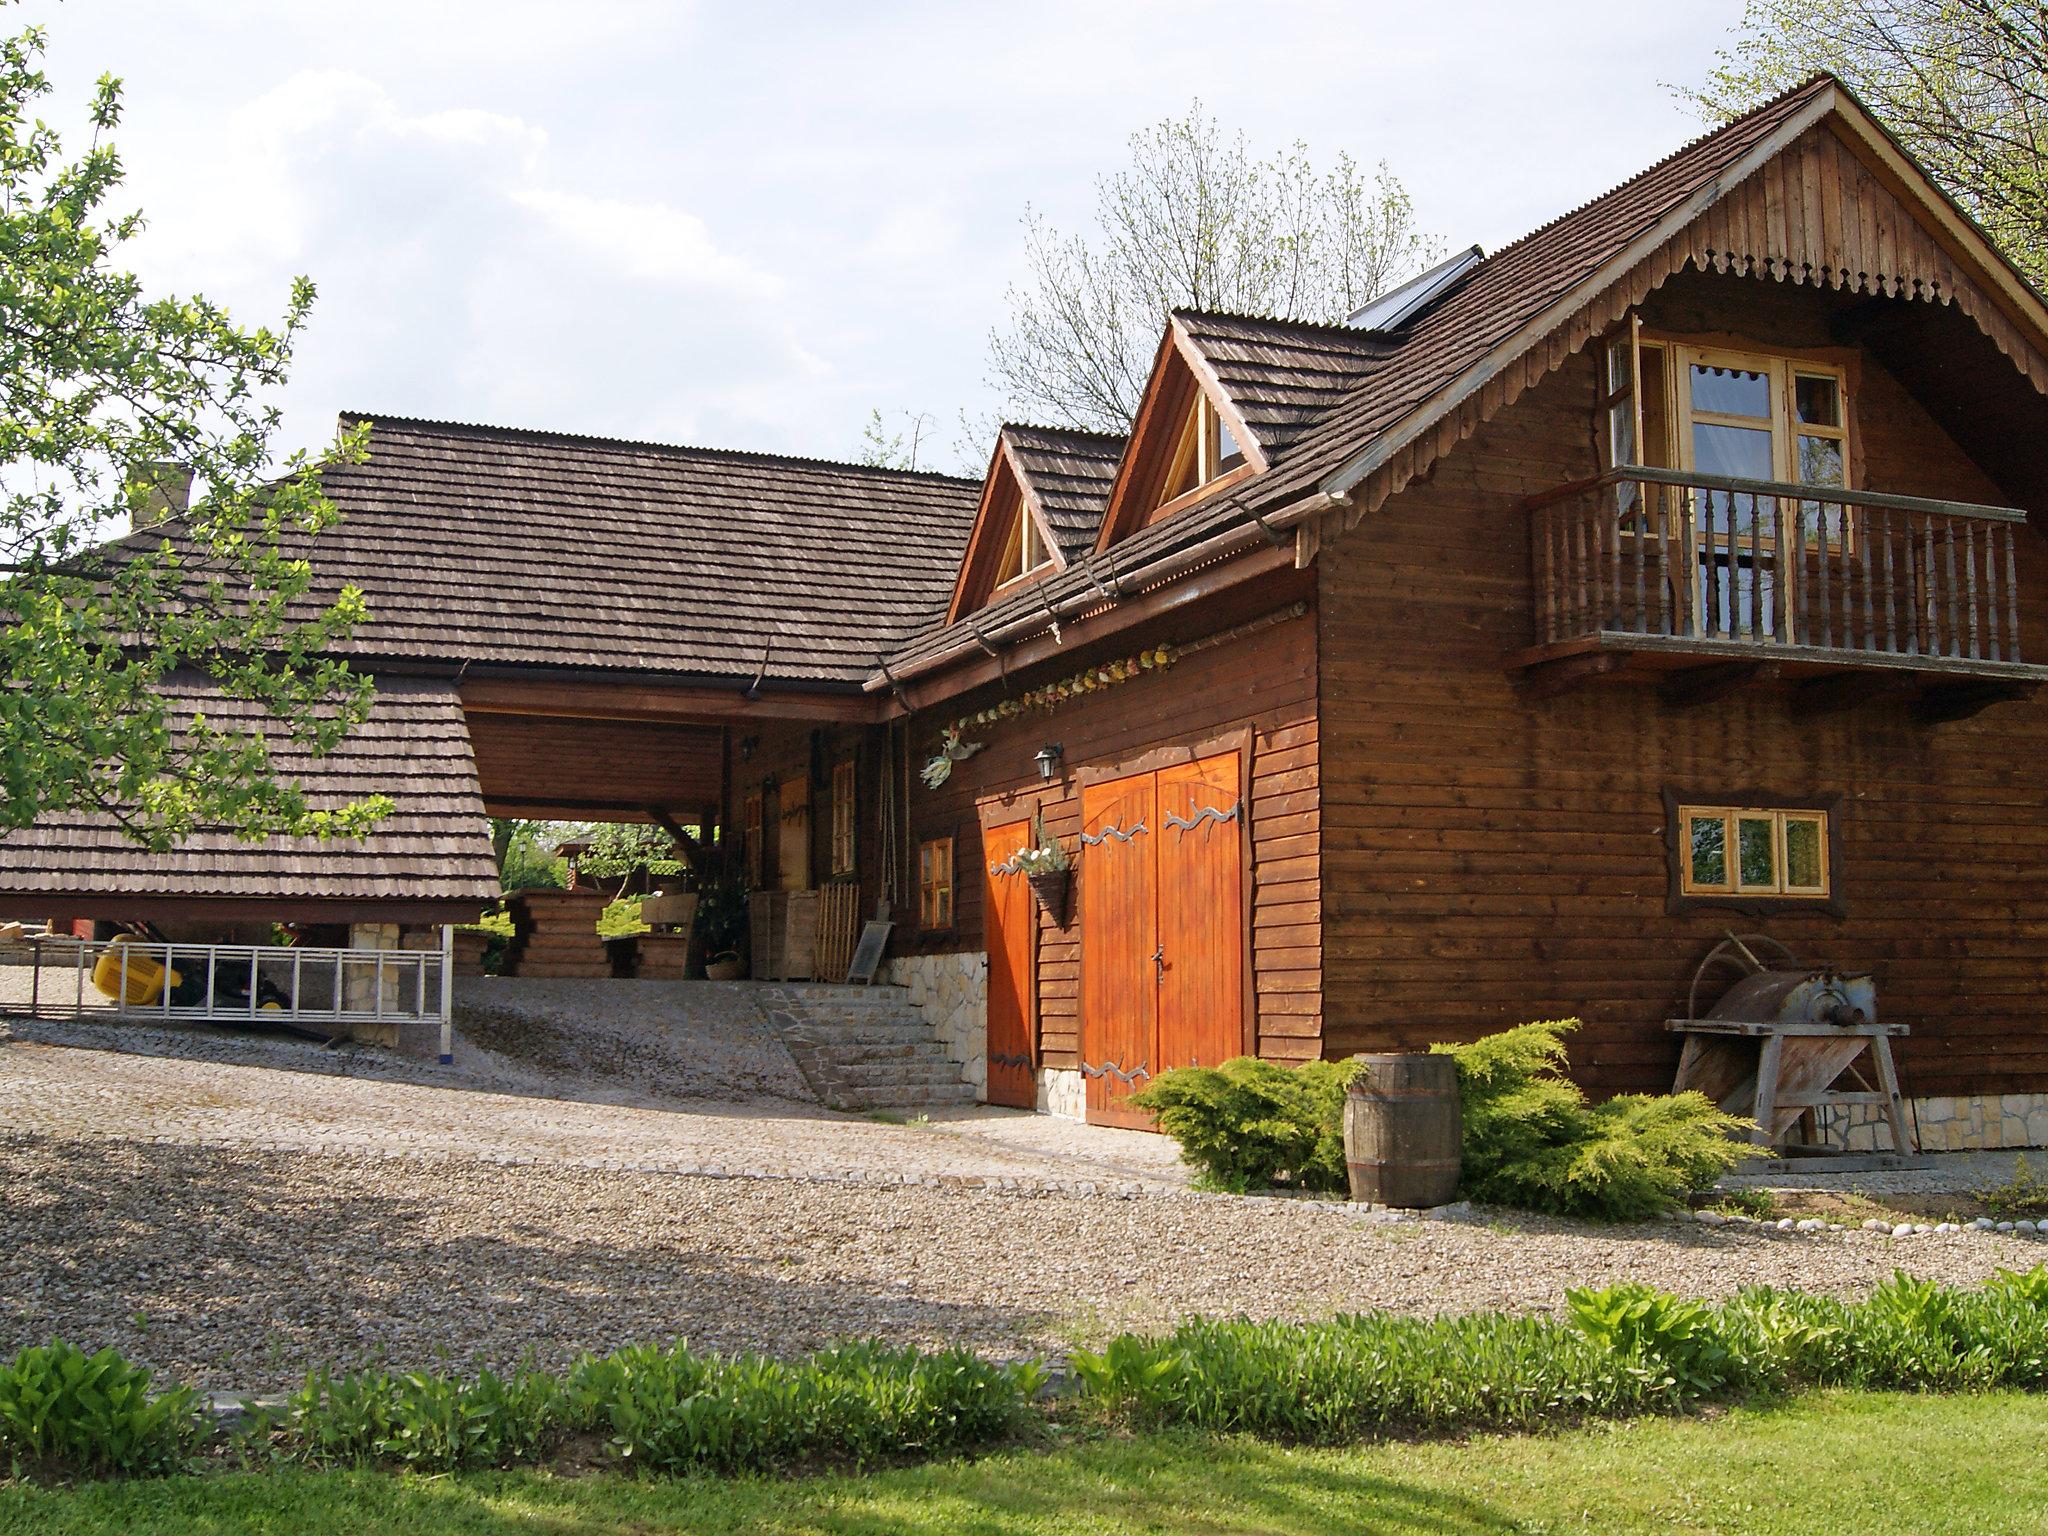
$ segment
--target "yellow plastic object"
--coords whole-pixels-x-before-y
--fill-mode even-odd
[[[91,977],[94,987],[104,995],[130,1006],[144,1005],[157,1001],[165,984],[164,967],[143,953],[123,953],[120,940],[115,940],[96,963]],[[183,978],[174,968],[169,974],[169,985],[175,989]],[[126,972],[126,996],[122,996],[124,959]]]

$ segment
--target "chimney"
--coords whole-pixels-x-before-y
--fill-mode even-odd
[[[133,484],[142,494],[140,505],[131,502],[131,530],[154,525],[188,510],[194,471],[189,465],[168,461],[157,461],[140,466]]]

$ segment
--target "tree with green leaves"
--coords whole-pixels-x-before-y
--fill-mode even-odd
[[[330,654],[365,612],[360,592],[345,588],[327,602],[314,599],[305,542],[336,516],[318,481],[322,462],[361,457],[361,438],[343,439],[322,459],[275,456],[275,404],[315,294],[310,281],[295,280],[281,325],[246,329],[202,296],[149,298],[118,257],[143,226],[140,214],[111,210],[124,171],[109,137],[121,121],[121,82],[103,76],[90,100],[91,143],[80,158],[66,161],[58,134],[33,114],[51,88],[40,67],[45,34],[33,27],[0,41],[0,528],[0,640],[10,685],[0,693],[0,834],[59,812],[104,812],[143,845],[164,850],[198,826],[229,827],[252,839],[273,834],[345,835],[365,830],[387,807],[380,797],[319,809],[273,763],[270,741],[288,738],[317,754],[330,750],[368,713],[371,686]],[[226,697],[256,703],[260,729],[178,712],[163,696],[164,681],[177,669],[198,670]]]
[[[1267,159],[1254,158],[1242,134],[1229,138],[1196,101],[1185,118],[1164,121],[1132,136],[1130,165],[1097,181],[1096,229],[1086,234],[1064,234],[1030,209],[1025,215],[1027,279],[1009,291],[1010,319],[990,340],[991,379],[1013,417],[1087,429],[1126,432],[1148,379],[1169,308],[1182,307],[1263,314],[1312,321],[1338,321],[1436,256],[1439,244],[1417,231],[1410,197],[1384,162],[1370,177],[1346,154],[1320,172],[1301,142]]]
[[[1822,70],[1840,77],[1930,173],[2038,284],[2048,284],[2048,10],[2037,0],[1750,0],[1735,40],[1700,88],[1683,92],[1710,121],[1731,118]]]
[[[872,467],[915,471],[920,467],[921,451],[933,428],[933,420],[928,413],[903,411],[890,414],[902,417],[904,424],[901,430],[892,432],[883,412],[876,407],[871,412],[855,454],[855,462]]]

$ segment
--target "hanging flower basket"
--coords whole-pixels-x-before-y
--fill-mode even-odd
[[[1067,917],[1073,874],[1072,867],[1033,871],[1026,875],[1027,882],[1040,907],[1053,921],[1056,927],[1067,927]]]

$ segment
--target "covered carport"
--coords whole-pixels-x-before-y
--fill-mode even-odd
[[[325,756],[315,756],[251,703],[229,698],[197,673],[176,673],[163,685],[177,722],[201,712],[214,728],[254,730],[266,735],[276,772],[299,785],[313,809],[330,809],[380,794],[391,808],[368,834],[355,838],[274,837],[252,842],[221,828],[200,831],[164,853],[141,847],[110,813],[82,811],[51,817],[0,838],[0,915],[19,923],[0,1011],[61,1015],[74,1012],[297,1029],[395,1042],[404,1026],[438,1024],[447,1055],[453,925],[474,920],[500,891],[468,729],[454,685],[443,679],[381,677],[368,719]]]

